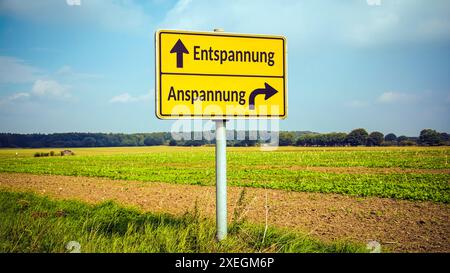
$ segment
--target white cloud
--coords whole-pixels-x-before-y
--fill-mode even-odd
[[[26,98],[30,97],[30,94],[25,92],[22,92],[14,94],[8,98],[11,100],[15,100],[19,99]]]
[[[22,102],[33,98],[40,97],[52,98],[65,99],[71,97],[70,91],[71,87],[67,85],[63,85],[53,80],[44,80],[40,79],[35,81],[32,87],[30,92],[18,92],[4,98],[0,98],[0,104],[13,103]]]
[[[416,101],[418,98],[418,96],[414,94],[403,93],[399,92],[385,92],[379,96],[377,100],[381,103],[387,103],[385,104],[394,103],[403,103]]]
[[[143,95],[137,96],[133,96],[128,93],[125,93],[112,97],[109,102],[112,103],[128,103],[141,101],[145,101],[150,99],[150,94]]]
[[[17,103],[32,99],[39,97],[64,99],[72,97],[71,93],[72,85],[66,84],[69,82],[77,85],[83,80],[89,80],[101,78],[103,75],[75,72],[70,66],[66,65],[62,66],[60,69],[53,73],[48,73],[44,70],[29,65],[22,59],[10,56],[0,56],[0,84],[6,84],[13,87],[16,84],[29,84],[30,92],[20,92],[7,96],[0,97],[0,104],[11,103]]]
[[[93,1],[81,1],[81,5],[77,6],[68,5],[65,0],[58,1],[52,0],[26,1],[3,0],[0,3],[0,14],[4,14],[35,22],[78,26],[99,27],[114,31],[118,30],[125,31],[131,31],[145,28],[148,24],[150,20],[141,7],[130,0],[126,1],[97,0]]]
[[[28,64],[23,60],[14,57],[6,56],[0,56],[0,83],[25,83],[34,81],[37,78],[40,71],[36,68]]]
[[[70,92],[70,86],[64,85],[61,84],[53,80],[36,80],[32,88],[31,94],[38,96],[46,96],[63,98],[67,98],[71,96],[69,90]]]
[[[50,76],[41,69],[35,67],[28,64],[22,59],[10,56],[0,56],[0,83],[12,84],[23,83],[31,83],[41,78]],[[99,74],[83,73],[76,71],[74,71],[72,67],[68,65],[64,65],[51,76],[61,79],[81,80],[83,79],[98,79],[104,77]]]
[[[21,93],[16,93],[9,96],[5,98],[1,99],[0,100],[0,105],[6,104],[7,103],[11,103],[16,101],[28,99],[30,96],[30,94],[25,92],[19,92]]]
[[[74,71],[72,67],[68,65],[65,65],[56,71],[56,75],[62,77],[79,80],[84,79],[95,79],[102,78],[102,75],[97,74],[83,73],[78,72]]]
[[[450,22],[448,18],[450,11],[450,2],[446,0],[438,0],[426,2],[418,0],[398,0],[396,1],[383,1],[379,7],[372,8],[362,13],[363,17],[358,17],[354,20],[355,16],[349,17],[353,23],[349,25],[349,37],[358,45],[367,46],[385,44],[397,44],[424,43],[436,41],[450,41]]]
[[[287,36],[289,44],[300,47],[327,44],[342,44],[356,47],[397,44],[408,44],[412,42],[427,42],[431,40],[450,40],[450,32],[448,16],[450,12],[450,0],[435,0],[431,1],[409,0],[382,1],[380,6],[367,5],[366,0],[354,1],[240,1],[217,0],[212,5],[210,1],[196,1],[180,0],[167,14],[165,19],[160,27],[189,29],[210,31],[216,27],[221,27],[230,32],[264,33],[283,34]]]

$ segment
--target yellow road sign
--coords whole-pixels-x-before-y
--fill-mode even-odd
[[[156,114],[159,119],[197,118],[214,119],[287,118],[287,92],[286,39],[281,36],[255,35],[209,32],[196,32],[165,30],[160,30],[155,33],[156,67]]]

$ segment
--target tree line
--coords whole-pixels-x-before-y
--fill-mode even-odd
[[[417,145],[426,146],[435,146],[450,145],[449,137],[448,133],[443,132],[441,133],[431,129],[423,129],[418,137],[396,136],[393,132],[386,135],[380,132],[376,131],[369,133],[364,129],[360,128],[352,130],[350,133],[329,133],[323,134],[315,133],[302,135],[295,139],[294,134],[287,132],[280,133],[280,145],[313,146],[413,146]],[[283,141],[287,141],[287,143],[282,143]]]
[[[7,148],[32,148],[53,147],[57,148],[72,147],[108,147],[131,146],[155,146],[159,145],[180,146],[194,146],[213,145],[216,141],[198,137],[199,132],[193,132],[188,135],[181,138],[174,139],[171,133],[167,132],[157,132],[155,133],[121,134],[117,133],[65,133],[43,134],[22,134],[0,133],[0,147]],[[279,146],[405,146],[422,145],[427,146],[450,145],[449,136],[446,132],[440,132],[430,129],[423,129],[418,137],[397,136],[392,133],[385,135],[380,132],[371,132],[370,134],[364,129],[360,128],[347,133],[317,133],[306,131],[282,131],[279,135]],[[257,146],[269,141],[255,140],[251,140],[250,135],[259,134],[255,132],[228,131],[228,146]],[[239,134],[242,140],[235,140]]]

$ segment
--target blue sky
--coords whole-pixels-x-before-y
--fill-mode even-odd
[[[0,131],[21,133],[82,132],[140,132],[169,131],[173,122],[157,120],[154,113],[154,32],[158,29],[177,29],[209,31],[218,27],[230,32],[277,34],[286,36],[288,41],[288,67],[289,117],[279,124],[282,130],[309,130],[321,132],[344,131],[362,127],[370,131],[391,132],[413,136],[425,127],[450,132],[450,0],[339,0],[269,1],[165,1],[161,0],[129,1],[81,0],[81,5],[68,5],[76,0],[42,0],[36,1],[0,0]]]

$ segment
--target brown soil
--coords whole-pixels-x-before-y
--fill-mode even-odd
[[[382,198],[362,198],[333,194],[290,192],[266,189],[246,188],[245,202],[247,206],[243,215],[251,222],[264,223],[266,198],[269,210],[268,225],[300,230],[322,240],[347,239],[363,243],[372,240],[376,240],[389,250],[401,252],[450,252],[450,205],[428,202],[415,202]],[[0,189],[28,191],[63,199],[77,199],[93,203],[109,200],[114,200],[122,204],[134,206],[145,211],[158,212],[166,212],[178,215],[193,207],[196,202],[201,211],[213,218],[215,213],[215,188],[207,186],[181,185],[163,183],[115,180],[97,178],[0,173]],[[237,187],[228,187],[229,219],[231,220],[240,194],[243,188]]]

